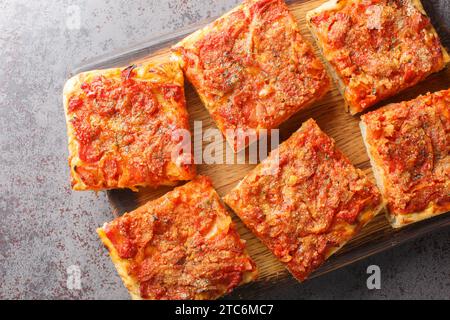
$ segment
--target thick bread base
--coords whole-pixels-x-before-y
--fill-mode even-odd
[[[428,16],[420,0],[411,0],[411,3],[423,14],[428,17]],[[445,47],[441,44],[441,49],[443,54],[444,62],[444,68],[447,66],[450,61],[450,56],[447,51]],[[433,27],[431,31],[439,40],[439,37],[434,27]]]
[[[343,7],[348,0],[331,0],[324,3],[318,7],[308,12],[307,11],[306,19],[307,25],[321,53],[321,57],[325,64],[328,71],[331,75],[335,82],[337,86],[339,91],[344,99],[346,106],[346,110],[350,112],[353,116],[366,110],[358,111],[359,106],[353,106],[349,103],[345,97],[345,93],[346,87],[341,78],[337,73],[330,63],[325,57],[323,50],[323,46],[319,45],[320,41],[318,37],[314,27],[311,23],[311,19],[315,16],[325,11],[338,10]],[[445,68],[450,62],[450,56],[445,47],[441,43],[441,49],[443,56],[444,64],[441,70]],[[411,3],[422,13],[426,16],[428,16],[420,0],[411,0]],[[430,31],[439,39],[439,37],[434,27],[432,27]],[[408,88],[408,87],[400,90],[398,93]]]
[[[367,136],[367,129],[366,124],[362,121],[361,120],[359,124],[363,140],[370,162],[375,179],[378,187],[383,195],[385,194],[385,190],[384,177],[383,171],[381,167],[377,165],[373,154],[372,155],[370,144],[368,143]]]
[[[448,212],[448,209],[442,209],[435,206],[434,204],[430,204],[426,209],[421,212],[404,215],[400,215],[392,216],[391,220],[391,224],[393,228],[400,228],[410,224],[431,218]]]
[[[326,11],[339,8],[338,4],[339,0],[332,0],[323,4],[317,8],[307,12],[306,18],[307,26],[313,37],[320,52],[320,57],[324,64],[328,72],[333,79],[337,87],[345,102],[345,107],[346,111],[354,115],[359,112],[352,106],[348,102],[345,97],[345,93],[346,87],[341,78],[328,60],[327,60],[323,51],[323,46],[320,45],[320,41],[316,32],[315,27],[311,23],[311,19],[315,16],[323,11]]]
[[[365,226],[376,216],[385,209],[385,203],[383,200],[376,208],[372,209],[368,209],[361,214],[360,220],[363,224],[359,227],[361,229]],[[326,260],[338,251],[348,243],[351,239],[349,239],[349,240],[341,244],[340,246],[331,248],[327,253],[326,256]],[[358,232],[352,237],[356,236]]]
[[[112,261],[115,267],[125,286],[128,290],[130,295],[133,300],[144,300],[140,294],[140,286],[139,282],[131,277],[128,272],[129,266],[128,260],[120,258],[119,254],[112,243],[106,235],[104,228],[103,227],[96,230],[96,231],[104,245],[108,250]],[[258,270],[256,267],[255,270],[246,272],[243,273],[241,281],[239,285],[243,285],[253,281],[258,277]],[[199,292],[195,299],[201,300],[210,298],[209,297]],[[224,294],[219,294],[216,298],[220,297]],[[249,255],[248,254],[247,250],[245,250],[245,254]]]
[[[420,212],[413,213],[400,215],[390,213],[388,209],[386,211],[387,215],[386,215],[389,222],[393,228],[400,228],[410,224],[424,220],[447,212],[449,208],[441,208],[437,206],[433,203],[430,203],[428,207],[424,210]],[[372,169],[378,186],[382,193],[384,198],[387,199],[386,191],[385,186],[385,177],[383,169],[378,165],[374,158],[375,156],[372,154],[370,145],[367,138],[367,129],[365,123],[361,120],[360,126],[363,139],[370,161]]]
[[[98,228],[97,232],[101,240],[105,246],[108,250],[112,261],[116,268],[125,286],[128,290],[133,300],[142,300],[142,297],[140,295],[140,286],[138,282],[129,275],[128,270],[129,264],[127,260],[120,257],[117,251],[112,243],[107,236],[103,228]]]

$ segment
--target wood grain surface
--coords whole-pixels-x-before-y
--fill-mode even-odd
[[[359,117],[351,115],[345,112],[343,100],[334,84],[332,89],[324,98],[307,109],[298,113],[280,127],[280,140],[283,141],[301,126],[302,122],[312,117],[326,133],[335,139],[337,145],[349,158],[354,165],[373,177],[358,125]],[[450,224],[450,214],[444,215],[397,230],[392,229],[382,213],[369,223],[362,232],[332,257],[318,270],[311,276],[314,277],[336,269],[424,234]],[[240,234],[247,242],[248,251],[258,265],[260,273],[259,280],[234,291],[228,298],[250,298],[261,295],[259,291],[266,290],[275,285],[281,285],[287,281],[296,281],[288,273],[284,267],[257,238],[250,233],[239,219],[232,213]],[[123,66],[157,56],[168,55],[168,47],[180,39],[205,23],[195,26],[191,26],[167,36],[157,38],[125,51],[102,57],[84,65],[75,72],[91,69]],[[254,166],[249,164],[215,165],[202,164],[197,166],[199,174],[210,176],[217,191],[222,196],[237,184]],[[120,215],[164,194],[173,188],[164,187],[156,189],[142,189],[137,192],[125,190],[117,190],[107,191],[115,214]],[[433,75],[417,86],[407,90],[395,97],[383,102],[375,108],[388,103],[411,99],[420,94],[450,88],[450,71],[447,69],[437,74]],[[449,0],[437,1],[424,1],[424,5],[445,46],[449,47],[450,41]],[[194,121],[203,121],[203,130],[216,127],[191,85],[186,83],[186,97],[191,126],[192,129]],[[307,29],[305,22],[305,13],[326,1],[321,0],[299,1],[288,1],[290,9],[297,19],[304,36],[312,43],[312,38]],[[318,49],[314,46],[318,54]]]

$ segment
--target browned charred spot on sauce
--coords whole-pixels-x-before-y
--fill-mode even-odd
[[[133,71],[137,66],[134,64],[132,65],[131,65],[125,68],[122,72],[122,74],[127,81],[130,77]]]

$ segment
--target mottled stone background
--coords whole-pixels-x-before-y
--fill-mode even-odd
[[[95,228],[112,217],[105,193],[71,192],[69,187],[65,125],[61,97],[62,87],[67,76],[74,66],[90,58],[141,42],[154,36],[221,13],[234,6],[237,0],[207,1],[198,0],[74,1],[51,0],[45,1],[1,0],[0,8],[0,196],[0,299],[127,299],[128,295],[94,232]],[[273,288],[259,298],[271,298],[450,298],[450,228],[441,231],[301,285],[294,283]],[[366,287],[366,267],[371,264],[380,265],[382,273],[382,290],[369,291]],[[66,269],[72,265],[80,266],[82,290],[69,290],[66,285]],[[80,29],[67,29],[68,14],[66,9],[71,5],[78,6],[80,13]]]

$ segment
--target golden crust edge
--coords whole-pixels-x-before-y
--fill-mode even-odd
[[[377,185],[381,192],[384,198],[385,192],[385,181],[382,167],[377,165],[374,155],[371,148],[371,145],[368,140],[367,135],[367,127],[363,119],[359,123],[360,129],[366,152],[369,158],[373,174],[374,174],[375,180]]]
[[[442,69],[441,70],[445,68],[450,62],[450,56],[447,50],[443,45],[441,40],[435,28],[431,22],[432,27],[430,31],[439,39],[440,45],[442,52],[444,61],[444,65]],[[429,17],[422,4],[421,0],[410,0],[413,6],[414,6],[423,14],[428,17]]]
[[[450,207],[441,207],[432,202],[422,211],[413,213],[398,215],[392,214],[387,207],[386,210],[386,216],[391,226],[395,229],[401,228],[405,226],[443,214],[449,211]],[[385,184],[385,176],[383,168],[376,162],[375,155],[372,151],[372,146],[368,140],[367,135],[367,126],[363,119],[360,123],[361,132],[366,150],[370,160],[371,166],[373,172],[378,186],[382,194],[384,199],[387,199]]]
[[[325,57],[322,46],[314,26],[312,25],[311,20],[313,17],[323,12],[331,10],[338,10],[343,7],[344,3],[349,1],[347,0],[329,0],[318,7],[307,12],[306,19],[307,26],[311,33],[321,54],[320,55],[321,59],[324,61],[328,71],[331,75],[337,86],[346,104],[346,110],[350,112],[353,115],[363,112],[365,109],[360,110],[360,106],[355,106],[349,103],[344,94],[346,87],[341,78],[331,64]],[[447,50],[443,45],[442,42],[432,23],[430,31],[439,40],[444,62],[442,68],[436,71],[438,72],[444,69],[450,62],[450,56]],[[413,5],[424,15],[428,16],[420,0],[410,0]],[[409,88],[408,86],[399,90],[395,95]],[[429,76],[435,72],[431,72],[423,79],[419,82],[423,81]],[[386,98],[382,100],[388,99]]]
[[[114,67],[116,68],[99,69],[91,70],[79,73],[73,76],[66,81],[63,90],[63,103],[65,114],[66,126],[68,141],[70,176],[72,180],[72,190],[77,191],[103,191],[115,189],[130,189],[133,191],[137,191],[139,187],[175,186],[179,181],[188,181],[192,179],[196,176],[196,169],[194,164],[188,172],[178,167],[174,162],[170,162],[171,168],[175,167],[179,169],[178,175],[170,175],[175,179],[167,179],[162,181],[156,186],[145,183],[132,185],[119,185],[108,188],[98,188],[86,185],[75,171],[74,168],[78,163],[82,164],[82,160],[78,157],[78,144],[73,131],[69,116],[68,107],[68,103],[71,96],[79,90],[82,83],[88,78],[101,75],[107,77],[118,77],[124,67]],[[170,58],[158,58],[138,64],[136,67],[143,71],[136,76],[137,80],[150,81],[152,77],[148,78],[143,77],[144,74],[148,74],[147,70],[154,66],[162,66],[166,64],[173,64],[180,68],[178,63]],[[174,83],[178,83],[182,87],[184,87],[184,78],[182,70],[179,68],[179,72],[173,77]],[[185,114],[188,116],[187,109]]]
[[[383,211],[385,210],[385,204],[384,200],[382,200],[379,205],[373,208],[368,208],[361,213],[360,214],[360,225],[352,226],[354,227],[354,232],[350,238],[339,246],[337,247],[330,248],[326,256],[326,259],[330,258],[333,255],[341,249],[350,241],[374,218]]]
[[[309,23],[312,18],[317,15],[323,12],[331,10],[335,10],[339,9],[343,6],[339,4],[343,2],[343,0],[330,0],[328,1],[323,3],[319,6],[311,10],[306,13],[306,19],[308,23]]]
[[[71,186],[73,190],[82,191],[87,190],[87,187],[79,177],[77,173],[75,172],[73,162],[77,162],[81,161],[78,156],[78,144],[75,137],[72,125],[70,123],[68,108],[68,104],[70,96],[75,93],[82,82],[86,72],[75,75],[67,80],[64,86],[63,91],[63,101],[66,124],[66,129],[68,142],[69,158],[70,177],[71,181]]]
[[[315,28],[313,24],[311,23],[311,19],[317,15],[323,12],[331,10],[339,10],[342,6],[343,0],[331,0],[322,4],[318,7],[307,12],[306,17],[306,24],[309,30],[313,37],[315,43],[320,53],[320,57],[324,64],[327,70],[337,87],[345,103],[345,110],[353,115],[354,115],[362,111],[359,106],[355,106],[351,104],[346,98],[345,94],[346,86],[343,81],[329,61],[325,56],[322,45]]]
[[[218,24],[232,14],[242,9],[243,11],[247,7],[243,2],[223,14],[213,21],[209,23],[205,26],[187,36],[175,44],[171,49],[176,49],[179,47],[186,47],[188,48],[195,44],[196,41],[201,38],[210,31],[216,29],[216,24]]]
[[[432,218],[449,212],[450,210],[450,206],[447,208],[442,208],[438,206],[437,207],[434,203],[430,203],[430,204],[427,208],[420,212],[403,215],[394,215],[390,216],[390,222],[392,227],[396,229],[418,222]]]
[[[120,257],[117,251],[112,243],[106,235],[104,228],[105,227],[101,227],[96,230],[99,237],[106,248],[108,249],[110,257],[118,273],[121,278],[123,283],[129,292],[130,295],[133,300],[143,300],[140,294],[140,286],[137,280],[133,279],[129,274],[127,270],[128,270],[129,264],[127,260]]]
[[[259,270],[255,262],[251,259],[255,264],[255,266],[254,270],[250,271],[247,271],[242,274],[242,279],[238,286],[236,286],[236,288],[242,285],[244,285],[254,281],[259,277]],[[247,249],[244,250],[245,255],[251,258],[251,257],[248,253]]]

